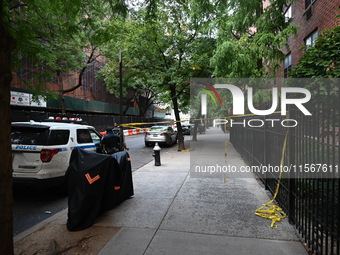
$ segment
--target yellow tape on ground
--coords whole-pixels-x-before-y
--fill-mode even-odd
[[[278,181],[274,195],[272,200],[265,204],[264,204],[259,208],[255,211],[255,215],[259,216],[263,218],[269,219],[273,222],[271,222],[271,226],[272,228],[276,228],[278,227],[276,223],[287,217],[287,216],[280,207],[276,205],[272,205],[279,191],[280,184],[282,176],[282,169],[284,162],[284,158],[286,147],[288,134],[286,133],[283,146],[281,159],[280,166],[280,174],[278,180]],[[268,210],[263,208],[268,207]]]

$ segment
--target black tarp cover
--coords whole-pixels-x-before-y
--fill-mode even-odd
[[[68,189],[68,216],[67,227],[69,231],[78,231],[92,226],[100,213],[113,207],[133,195],[133,188],[130,157],[128,153],[124,151],[109,155],[100,154],[76,148],[72,152],[66,178]]]

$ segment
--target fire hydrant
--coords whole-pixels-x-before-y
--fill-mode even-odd
[[[154,154],[153,152],[153,156],[155,159],[155,166],[159,166],[161,165],[160,156],[160,152],[161,148],[159,146],[157,142],[156,142],[154,147],[153,150]]]

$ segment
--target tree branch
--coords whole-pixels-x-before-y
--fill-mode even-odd
[[[185,93],[185,91],[190,85],[190,83],[187,83],[186,85],[179,90],[176,94],[177,97],[184,93]]]
[[[238,36],[231,30],[231,34],[233,35],[235,39],[239,40],[241,38]]]
[[[165,55],[164,54],[164,53],[160,47],[158,43],[156,38],[154,38],[154,41],[158,49],[161,54],[163,59],[166,66],[167,67],[168,67],[168,63]]]
[[[98,56],[94,58],[94,53],[96,48],[94,46],[89,57],[86,63],[86,64],[81,70],[79,74],[78,80],[78,84],[72,88],[61,91],[62,94],[67,94],[65,93],[71,92],[75,90],[83,85],[82,82],[83,75],[85,72],[85,71],[89,64],[93,62]]]

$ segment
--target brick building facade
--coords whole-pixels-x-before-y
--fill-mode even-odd
[[[104,82],[96,78],[96,72],[104,65],[99,61],[95,61],[87,67],[83,76],[82,86],[75,90],[71,92],[66,93],[65,96],[68,96],[92,101],[95,100],[104,102],[108,102],[119,103],[117,96],[107,93],[106,88]],[[32,64],[27,60],[23,60],[22,68],[14,74],[12,82],[11,87],[14,88],[26,90],[30,90],[30,87],[26,81],[29,81],[36,85],[39,84],[37,80],[32,79],[33,77],[38,75],[42,71],[42,67],[37,67]],[[79,75],[75,73],[62,74],[63,85],[63,89],[68,89],[77,84]],[[58,84],[57,77],[54,77],[53,81],[45,82],[40,86],[43,92],[51,90],[57,93],[61,89]]]
[[[66,105],[66,110],[70,112],[94,112],[112,114],[119,114],[119,90],[115,93],[111,94],[107,91],[104,81],[97,77],[97,73],[105,64],[104,57],[99,57],[86,67],[82,80],[82,86],[70,92],[64,94]],[[22,59],[22,63],[20,69],[13,74],[13,79],[11,85],[11,91],[27,93],[24,96],[35,94],[32,90],[37,90],[44,93],[45,92],[53,91],[56,95],[60,95],[59,91],[69,89],[78,84],[79,74],[74,72],[64,73],[59,77],[54,73],[53,80],[39,80],[37,77],[44,71],[43,67],[37,65],[26,59]],[[139,113],[138,104],[132,100],[128,102],[123,98],[123,111],[126,105],[129,109],[125,114],[132,115],[138,115]],[[46,110],[53,110],[57,111],[61,108],[60,100],[48,98],[45,106]],[[23,100],[15,103],[11,102],[12,108],[27,109],[33,104],[29,103],[24,105]],[[127,98],[133,98],[134,91],[128,90]],[[37,109],[35,104],[32,109]]]
[[[278,77],[289,76],[289,72],[298,64],[300,59],[305,52],[302,48],[304,45],[308,47],[313,45],[317,37],[320,36],[325,29],[331,29],[339,25],[339,18],[336,17],[339,15],[340,1],[338,0],[296,0],[286,9],[285,16],[287,20],[291,19],[291,24],[300,26],[296,36],[292,36],[288,41],[289,49],[284,51],[286,57],[281,69],[277,74]]]

